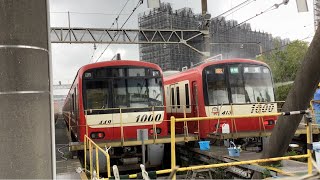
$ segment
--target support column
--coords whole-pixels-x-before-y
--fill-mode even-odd
[[[52,140],[54,136],[51,130],[53,126],[52,98],[51,71],[51,63],[49,54],[50,50],[48,35],[48,13],[47,15],[48,4],[47,0],[0,0],[0,144],[0,178],[5,179],[9,178],[16,179],[24,178],[29,179],[51,179],[55,177],[54,154]]]
[[[202,29],[204,33],[204,37],[203,42],[204,42],[203,47],[203,52],[202,61],[210,57],[210,35],[209,31],[210,25],[210,20],[211,16],[207,11],[207,0],[201,0],[202,10]]]

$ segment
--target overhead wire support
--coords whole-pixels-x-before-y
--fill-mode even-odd
[[[60,11],[55,11],[53,12],[49,12],[52,14],[67,14],[69,12],[71,14],[76,14],[91,15],[97,15],[112,16],[116,15],[119,16],[125,16],[130,14],[119,14],[107,13],[91,12],[84,12],[70,11],[66,12]]]
[[[134,8],[131,13],[120,28],[121,31],[122,29],[131,17],[136,10],[143,2],[143,0],[139,0],[137,4]],[[100,55],[95,62],[98,62],[99,60],[108,48],[109,47],[111,43],[110,42]],[[117,36],[119,31],[115,34],[114,38]],[[118,36],[117,40],[118,40],[120,36]]]

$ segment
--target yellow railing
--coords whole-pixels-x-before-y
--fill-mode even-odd
[[[155,109],[158,108],[164,108],[164,111],[167,111],[167,113],[182,113],[184,118],[187,118],[187,110],[188,111],[192,112],[192,108],[196,108],[195,105],[189,104],[191,105],[176,105],[158,106],[154,106],[146,107],[151,110],[150,112],[153,118],[152,123],[153,132],[154,132],[152,136],[154,144],[158,138],[158,136],[156,132],[157,125],[155,121]],[[125,108],[113,108],[95,109],[85,110],[85,116],[87,116],[87,113],[91,111],[100,110],[114,110],[118,111],[120,115],[119,118],[120,123],[114,123],[114,121],[112,121],[111,125],[114,126],[116,125],[120,127],[121,139],[121,144],[123,145],[125,141],[124,134],[124,126],[132,124],[136,124],[136,122],[131,123],[127,123],[123,122],[123,111],[129,109],[139,109],[141,108],[133,107],[129,107]],[[234,129],[236,134],[238,133],[236,125],[236,118],[248,117],[247,115],[241,116],[234,116],[234,106],[238,105],[242,105],[240,104],[229,104],[225,106],[230,106],[231,110],[231,116],[218,116],[218,118],[213,117],[215,116],[210,116],[202,120],[211,120],[215,119],[218,120],[218,124],[221,119],[231,119],[232,124],[233,128]],[[176,121],[179,122],[183,122],[183,132],[184,138],[187,143],[189,135],[190,134],[188,130],[188,121],[196,121],[198,124],[198,129],[197,133],[198,137],[200,133],[199,120],[198,122],[199,117],[195,117],[192,119],[193,118],[188,118],[190,120],[184,121]],[[259,124],[260,131],[265,131],[266,130],[263,122],[263,117],[265,117],[266,113],[261,112],[261,106],[259,112],[260,113],[250,116],[251,117],[255,117],[259,118]],[[283,103],[283,101],[275,101],[273,102],[263,102],[251,103],[254,104],[260,104]],[[86,133],[88,136],[88,125],[84,125],[86,126]],[[171,120],[165,120],[164,118],[163,122],[163,124]],[[100,124],[96,124],[94,125],[89,125],[92,126],[98,125]],[[166,108],[170,108],[169,112]],[[266,116],[270,116],[270,114],[267,114]],[[244,104],[247,105],[251,105],[249,104]]]
[[[177,169],[177,172],[189,171],[202,169],[219,168],[231,166],[243,165],[248,164],[263,163],[268,162],[272,162],[282,160],[298,159],[303,158],[309,158],[311,157],[307,154],[303,154],[305,155],[298,155],[292,156],[280,157],[264,159],[251,160],[236,162],[222,163],[216,164],[202,165],[186,167],[182,167]],[[156,171],[157,176],[158,175],[163,174],[167,174],[172,172],[172,169],[163,169],[165,170],[160,170]],[[137,178],[137,174],[131,174],[130,176],[129,174],[129,178]],[[171,179],[175,179],[175,175],[174,177]]]
[[[87,148],[89,151],[89,170],[91,179],[95,178],[100,179],[99,158],[99,151],[103,153],[106,158],[106,162],[107,178],[108,180],[111,176],[110,161],[110,157],[107,151],[106,149],[106,151],[101,148],[92,140],[86,135],[84,137],[84,167],[87,171]],[[93,167],[94,163],[93,162],[93,154],[95,150],[95,158],[96,164],[95,162],[95,167]],[[96,173],[96,177],[94,177],[94,170]]]
[[[171,130],[171,169],[158,170],[156,173],[158,175],[163,174],[167,174],[173,172],[178,172],[186,171],[203,169],[218,168],[230,166],[261,163],[272,162],[282,160],[297,159],[304,158],[308,158],[308,175],[312,174],[312,166],[314,165],[310,149],[307,150],[307,154],[291,156],[281,157],[277,157],[264,159],[250,160],[238,162],[221,163],[217,164],[202,165],[187,167],[183,167],[179,168],[176,166],[175,145],[175,122],[202,121],[202,120],[223,119],[242,118],[249,117],[257,117],[276,116],[285,115],[282,113],[267,113],[265,114],[250,115],[232,116],[224,116],[208,117],[186,118],[176,118],[172,116],[170,120]],[[307,139],[307,143],[309,144],[313,143],[311,142],[310,127],[312,126],[311,122],[307,119],[306,129]],[[131,174],[128,178],[137,178],[137,174]],[[177,175],[173,174],[172,179],[175,180]],[[280,172],[284,174],[293,175],[290,173],[286,173],[282,171]],[[272,169],[279,172],[281,170]],[[270,170],[270,167],[266,168]]]
[[[176,168],[175,146],[175,123],[178,122],[197,121],[217,119],[223,119],[242,118],[246,118],[251,117],[249,118],[260,117],[258,118],[269,116],[277,116],[284,115],[284,114],[280,112],[281,113],[270,113],[249,115],[229,116],[204,117],[188,118],[176,118],[172,116],[170,120],[171,121],[170,126],[171,124],[171,167],[170,172]],[[307,154],[303,155],[290,156],[284,157],[271,158],[265,159],[253,160],[237,162],[227,163],[216,164],[197,166],[179,168],[177,171],[185,171],[190,170],[203,169],[221,167],[239,165],[246,164],[259,163],[277,161],[282,160],[289,159],[308,158],[308,174],[312,174],[312,160],[311,151],[312,150],[308,149]],[[307,144],[311,144],[311,137],[310,132],[312,124],[307,120],[306,130],[307,138]],[[173,175],[173,180],[175,180],[177,176]]]

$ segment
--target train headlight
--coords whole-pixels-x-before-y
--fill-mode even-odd
[[[161,134],[162,130],[161,128],[156,128],[156,132],[157,134]]]
[[[92,132],[90,135],[91,138],[94,139],[103,139],[105,137],[105,133],[103,132]]]
[[[273,120],[265,120],[264,123],[264,125],[275,125],[275,121]]]
[[[156,128],[156,132],[157,134],[161,134],[162,130],[161,128]],[[149,134],[151,134],[151,136],[154,132],[154,129],[152,128],[150,129],[149,130]]]

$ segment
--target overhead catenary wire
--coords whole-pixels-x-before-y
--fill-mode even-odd
[[[119,12],[117,16],[111,25],[109,29],[111,29],[115,24],[116,23],[118,22],[119,18],[122,14],[123,11],[127,5],[130,0],[127,0],[123,7],[122,8]],[[94,50],[89,63],[92,61],[92,57],[93,58],[97,48],[97,45],[94,45]]]
[[[226,30],[221,32],[216,32],[212,34],[222,34],[227,32],[230,31],[230,30],[240,26],[245,23],[263,14],[273,10],[278,9],[278,7],[281,5],[279,4],[275,4],[265,10],[249,18],[244,21],[243,21],[240,23]]]
[[[293,43],[294,42],[290,42],[290,43],[285,44],[281,46],[273,48],[274,49],[270,49],[266,51],[264,51],[260,54],[263,54],[274,51],[275,50],[277,50],[284,47],[289,45]],[[305,40],[313,37],[313,35],[311,36],[309,36],[302,39],[298,39],[298,41],[304,41]]]
[[[116,37],[128,21],[136,10],[143,2],[143,0],[139,0],[137,4],[134,8],[131,13],[122,25],[119,30],[120,31],[118,31],[115,33],[114,38]],[[108,48],[109,47],[111,43],[110,42],[107,46],[102,52],[95,62],[98,62],[99,60]],[[118,36],[116,40],[116,41],[118,40],[120,36]]]
[[[226,17],[243,8],[253,2],[257,0],[247,0],[239,4],[224,12],[213,18],[212,20],[216,19],[222,16]]]

